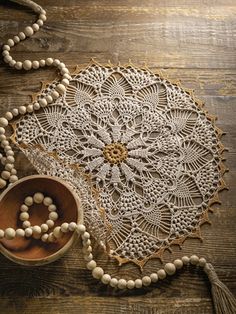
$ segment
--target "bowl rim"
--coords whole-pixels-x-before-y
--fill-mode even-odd
[[[68,241],[57,251],[52,254],[47,256],[43,258],[36,258],[32,259],[19,257],[12,253],[8,249],[7,250],[1,242],[0,244],[0,253],[1,253],[10,260],[18,264],[28,266],[38,266],[48,264],[58,259],[64,255],[74,243],[78,239],[78,235],[75,230]],[[77,207],[77,223],[83,223],[83,212],[81,204],[81,200],[75,192],[66,181],[60,178],[54,176],[44,175],[35,174],[35,175],[26,176],[18,180],[14,183],[6,188],[0,195],[0,202],[11,189],[23,182],[28,181],[34,179],[47,179],[55,181],[64,186],[72,195],[75,200]]]

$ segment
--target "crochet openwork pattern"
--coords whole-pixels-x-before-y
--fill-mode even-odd
[[[222,177],[223,172],[222,155],[223,147],[218,138],[222,133],[214,124],[214,120],[205,113],[200,102],[195,99],[191,93],[146,69],[139,69],[131,65],[119,66],[93,64],[74,75],[65,94],[48,107],[37,112],[25,114],[15,125],[15,141],[40,172],[60,176],[71,183],[79,193],[86,190],[87,180],[78,179],[78,169],[88,176],[92,187],[97,191],[97,204],[91,193],[83,193],[85,220],[87,226],[93,229],[93,235],[106,245],[110,255],[115,256],[121,263],[132,261],[141,266],[151,257],[160,257],[163,252],[173,244],[182,244],[187,237],[199,236],[199,226],[208,219],[207,213],[211,204],[218,200],[218,191],[225,186]],[[37,98],[42,97],[55,87],[55,83],[50,83]]]

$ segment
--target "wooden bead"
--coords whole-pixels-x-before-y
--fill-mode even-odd
[[[24,230],[19,228],[20,229],[16,229],[16,237],[24,237],[25,235],[25,231]]]
[[[5,170],[1,172],[1,177],[6,180],[8,180],[10,177],[10,172],[9,171],[5,171]]]
[[[66,67],[64,63],[62,62],[60,62],[59,66],[58,64],[58,69],[60,69],[60,70]]]
[[[55,90],[53,91],[52,91],[51,95],[53,99],[55,99],[59,98],[60,94]]]
[[[33,106],[34,105],[30,104],[26,107],[27,112],[31,113],[32,111],[33,113]]]
[[[62,68],[60,72],[62,75],[70,73],[68,72],[70,71],[66,68]]]
[[[29,217],[29,216],[28,212],[22,212],[20,215],[20,220],[23,221],[28,221]]]
[[[0,179],[0,189],[4,188],[6,185],[6,180],[5,180],[1,178]]]
[[[7,63],[8,63],[12,60],[14,59],[9,55],[6,55],[4,58],[4,62]]]
[[[91,270],[95,269],[97,265],[95,261],[93,260],[92,260],[88,262],[86,266],[87,266],[87,269]]]
[[[53,200],[49,197],[44,197],[43,204],[46,206],[48,206],[52,204],[53,202]]]
[[[176,268],[174,264],[172,263],[169,263],[165,264],[164,268],[165,272],[169,275],[173,275],[176,271]]]
[[[49,217],[50,220],[56,221],[58,218],[58,214],[55,212],[50,212]]]
[[[31,237],[33,233],[32,229],[29,227],[25,229],[25,236],[27,237]]]
[[[46,63],[44,59],[42,59],[39,61],[40,67],[44,67]]]
[[[68,232],[69,228],[69,224],[67,223],[63,223],[61,226],[61,231],[64,233]]]
[[[3,134],[0,135],[0,140],[2,141],[6,139],[6,136]]]
[[[5,237],[7,240],[11,240],[15,238],[16,233],[14,229],[12,228],[7,228],[5,231]]]
[[[0,239],[4,238],[5,232],[4,234],[4,230],[0,229]]]
[[[5,117],[8,121],[12,120],[13,118],[13,114],[10,112],[6,112]]]
[[[46,223],[50,229],[51,228],[54,226],[54,221],[50,219],[49,218],[46,222]]]
[[[143,284],[142,280],[141,279],[137,279],[133,282],[135,282],[135,287],[137,288],[141,288]]]
[[[15,175],[17,172],[17,170],[13,168],[11,171],[12,172],[10,173]]]
[[[20,40],[24,40],[26,37],[25,33],[24,32],[20,32],[18,35],[20,39]]]
[[[21,70],[23,66],[22,62],[18,61],[17,61],[15,65],[15,67],[17,70]]]
[[[47,232],[49,228],[47,224],[45,224],[45,223],[41,225],[41,227],[42,233],[43,233]]]
[[[24,60],[23,62],[23,66],[24,70],[30,70],[32,67],[32,62],[29,60]]]
[[[31,225],[30,221],[24,221],[22,225],[24,227],[22,228],[26,228],[25,229],[30,227]]]
[[[86,252],[91,253],[92,251],[92,247],[91,246],[87,246],[82,249],[86,250]]]
[[[4,149],[4,146],[8,146],[9,144],[10,143],[6,140],[2,140],[1,145]]]
[[[36,32],[38,31],[40,27],[39,26],[37,23],[34,23],[32,26],[33,31]]]
[[[69,80],[68,79],[64,79],[60,82],[65,86],[68,86],[69,84]]]
[[[20,40],[19,36],[15,35],[13,38],[15,44],[16,42],[16,44],[20,42]]]
[[[54,228],[56,229],[53,230],[53,235],[56,236],[54,237],[58,239],[62,237],[63,233],[62,234],[61,228],[62,227],[58,226]]]
[[[59,66],[61,62],[59,61],[61,60],[55,59],[54,58],[53,65],[55,66]]]
[[[48,95],[44,98],[46,98],[47,104],[49,104],[53,102],[53,99],[51,95]]]
[[[18,181],[18,177],[15,175],[11,175],[9,181],[10,183],[14,183],[14,182]]]
[[[38,69],[40,65],[39,66],[39,61],[35,60],[32,62],[32,65],[33,69]]]
[[[5,56],[9,56],[9,51],[5,50],[2,51],[2,56],[5,57]]]
[[[162,280],[165,278],[166,278],[166,273],[164,269],[159,269],[157,272],[158,278]]]
[[[74,222],[70,222],[72,223],[69,223],[69,230],[71,231],[75,231],[75,230],[77,226],[78,225]]]
[[[84,232],[84,234],[82,236],[83,239],[89,239],[90,238],[90,234],[88,232]]]
[[[104,274],[104,270],[100,267],[95,267],[92,272],[92,276],[97,279],[101,279]]]
[[[43,99],[39,99],[38,101],[41,107],[46,107],[47,106],[47,102],[46,98],[41,98]]]
[[[91,244],[91,240],[89,239],[85,239],[87,240],[83,240],[82,243],[84,247],[90,246]]]
[[[52,212],[57,210],[57,207],[53,204],[49,205],[48,208],[49,212]]]
[[[25,198],[24,202],[27,206],[31,206],[33,203],[33,198],[30,196],[29,196]]]
[[[35,22],[41,27],[42,25],[43,27],[44,22],[43,24],[43,20],[39,19]]]
[[[118,283],[118,280],[116,278],[112,278],[110,282],[110,286],[113,287],[117,287]]]
[[[62,94],[66,91],[66,87],[62,84],[58,84],[55,89],[61,94]]]
[[[23,206],[22,204],[20,208],[21,212],[27,212],[29,209],[27,205],[23,204]]]
[[[107,284],[109,284],[111,280],[111,276],[108,274],[104,274],[101,279],[102,283]]]
[[[47,18],[45,14],[40,14],[39,16],[39,20],[40,19],[44,22],[45,22]]]
[[[35,236],[36,234],[36,236],[41,234],[42,232],[41,227],[37,225],[36,225],[32,227],[33,235]]]
[[[14,156],[14,152],[12,150],[10,146],[6,146],[5,149],[6,154],[7,158],[9,156]],[[14,167],[14,165],[10,164],[8,165],[10,165]],[[13,168],[12,169],[13,171]]]
[[[84,234],[86,230],[86,227],[84,225],[80,224],[78,224],[77,227],[77,232],[81,234]]]
[[[7,46],[8,44],[11,48],[12,47],[16,44],[15,43],[13,39],[8,39],[7,42]]]
[[[154,283],[156,283],[158,281],[158,277],[157,273],[152,273],[150,276],[151,281]]]
[[[10,51],[10,46],[8,45],[4,45],[2,48],[2,50],[5,50]]]
[[[7,154],[7,156],[13,156],[14,154],[10,145],[9,146],[9,142],[4,142],[6,143],[2,145],[4,145],[4,150]],[[13,154],[11,154],[12,151]]]
[[[192,255],[190,258],[190,263],[193,265],[197,265],[199,262],[199,257],[195,255]]]
[[[1,135],[5,134],[5,129],[2,127],[0,127],[0,133]]]
[[[118,288],[121,289],[125,289],[127,286],[127,281],[124,279],[119,279],[118,282]]]
[[[24,32],[27,37],[29,37],[33,35],[34,33],[34,31],[32,27],[31,26],[27,26],[26,28],[25,26]]]
[[[24,114],[25,114],[27,110],[25,106],[20,106],[19,109],[19,113],[23,115]]]
[[[13,164],[7,164],[6,163],[5,168],[7,171],[11,171],[13,168],[14,167]]]
[[[8,126],[8,120],[6,118],[2,117],[0,119],[0,127],[4,127]]]
[[[84,256],[84,260],[88,262],[92,260],[93,260],[93,256],[91,252],[90,254],[85,254]]]
[[[35,110],[39,110],[40,108],[40,104],[37,102],[33,104],[34,111]]]
[[[63,79],[68,79],[69,81],[73,78],[68,74],[66,73],[64,74],[63,75]]]
[[[5,165],[6,163],[6,158],[4,157],[2,157],[1,160],[2,165]]]
[[[42,193],[38,192],[34,194],[33,199],[36,204],[38,204],[42,203],[44,199],[44,195]]]
[[[50,235],[46,234],[44,234],[41,236],[41,240],[44,242],[47,242],[48,240],[48,236]]]
[[[133,289],[135,286],[135,282],[132,280],[128,280],[127,283],[127,288],[129,289]]]
[[[52,242],[50,243],[56,242],[56,239],[52,232],[51,232],[48,237],[48,242]]]
[[[13,163],[15,162],[15,158],[12,156],[7,156],[6,161],[8,163],[14,164]]]
[[[52,65],[54,60],[51,58],[47,58],[45,61],[47,66],[51,66]]]
[[[206,263],[206,259],[204,258],[200,258],[199,261],[199,266],[201,267],[205,267]]]
[[[16,63],[16,60],[11,60],[9,63],[10,68],[11,67],[14,67]]]
[[[176,268],[177,269],[181,269],[183,266],[183,261],[180,259],[176,259],[175,261],[174,259],[174,264]]]
[[[142,278],[142,282],[143,286],[149,286],[151,283],[151,278],[149,276],[145,276]]]

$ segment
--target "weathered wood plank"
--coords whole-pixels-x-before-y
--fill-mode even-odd
[[[212,308],[211,300],[206,298],[190,298],[183,302],[178,299],[145,298],[142,301],[138,298],[133,297],[129,298],[125,298],[109,297],[104,300],[99,297],[82,297],[79,296],[75,297],[55,298],[41,298],[25,299],[17,298],[12,301],[12,299],[4,298],[0,300],[0,307],[7,309],[5,314],[28,313],[31,312],[43,314],[49,314],[47,313],[56,314],[68,313],[77,314],[93,314],[98,313],[107,314],[112,312],[114,313],[127,314],[178,314],[187,313],[196,314],[213,313]]]

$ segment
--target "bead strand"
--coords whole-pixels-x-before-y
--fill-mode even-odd
[[[44,97],[38,98],[38,100],[31,104],[12,109],[11,111],[6,112],[5,116],[0,118],[0,142],[6,156],[0,155],[0,159],[5,168],[1,173],[0,184],[0,189],[4,188],[7,184],[8,180],[11,184],[18,180],[16,169],[14,167],[15,158],[14,157],[14,153],[5,135],[5,129],[8,125],[10,121],[20,115],[33,112],[34,110],[38,110],[42,107],[46,107],[65,93],[67,87],[72,79],[69,71],[65,64],[58,59],[49,58],[45,59],[30,61],[32,60],[24,60],[23,62],[14,60],[10,53],[12,48],[22,41],[34,35],[43,25],[47,18],[46,15],[46,11],[40,6],[32,1],[27,1],[27,3],[22,0],[15,0],[17,3],[26,5],[39,15],[37,21],[30,26],[26,26],[23,31],[20,32],[12,38],[8,39],[6,43],[2,48],[2,53],[4,62],[18,70],[23,70],[27,71],[32,69],[36,69],[47,66],[53,66],[58,68],[62,78],[60,82],[58,82],[55,88],[51,93]]]
[[[108,274],[104,272],[103,268],[97,266],[96,262],[93,258],[91,243],[90,238],[90,234],[86,230],[85,225],[77,225],[77,232],[81,235],[82,239],[83,247],[84,258],[87,263],[87,269],[92,270],[92,275],[95,279],[99,279],[103,283],[119,289],[127,289],[139,288],[143,287],[148,286],[152,283],[155,283],[159,280],[165,279],[168,275],[170,276],[175,274],[177,270],[181,269],[185,265],[189,264],[197,266],[204,268],[206,264],[205,258],[200,258],[194,254],[190,258],[186,256],[182,257],[182,259],[177,259],[172,263],[166,263],[163,268],[164,269],[160,269],[155,273],[153,273],[149,276],[143,276],[142,278],[138,278],[134,280],[130,280],[113,278]]]

